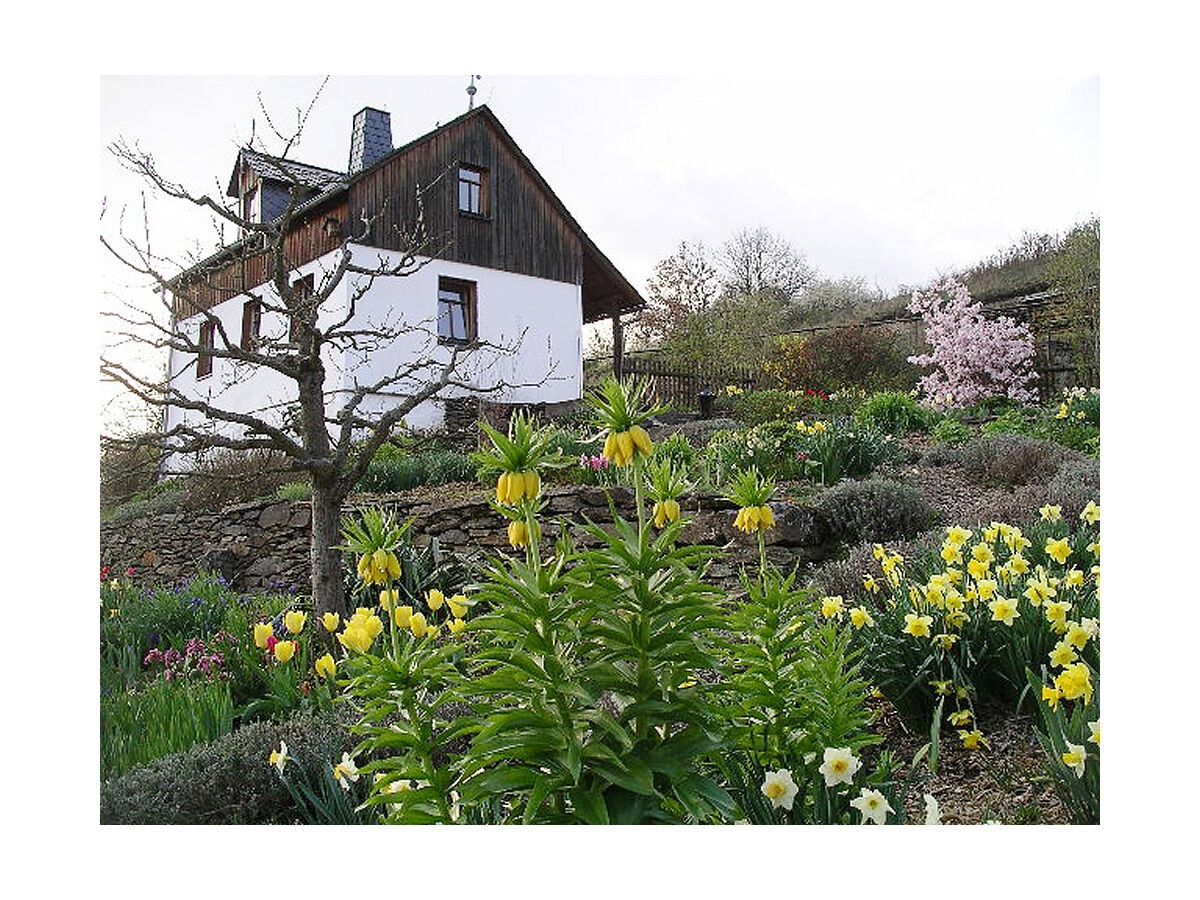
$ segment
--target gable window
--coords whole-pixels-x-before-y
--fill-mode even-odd
[[[252,299],[245,302],[243,306],[241,341],[241,349],[248,351],[253,350],[257,344],[261,326],[261,304],[258,300]]]
[[[483,216],[487,214],[486,204],[487,200],[487,174],[485,169],[463,165],[458,168],[458,208],[460,212]]]
[[[215,329],[215,324],[211,319],[200,323],[199,338],[198,342],[200,349],[197,359],[196,375],[198,379],[211,375],[213,370],[213,358],[210,351],[214,347]]]
[[[443,277],[439,278],[438,291],[438,338],[440,343],[468,343],[476,339],[476,286],[474,282],[465,281]]]

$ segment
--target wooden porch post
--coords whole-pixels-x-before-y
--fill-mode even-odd
[[[613,373],[615,378],[622,379],[624,372],[623,358],[624,352],[624,338],[623,325],[621,321],[619,308],[615,303],[612,315],[613,359]]]

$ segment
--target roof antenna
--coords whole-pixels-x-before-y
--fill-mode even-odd
[[[466,90],[469,96],[469,102],[468,111],[473,110],[474,100],[474,96],[477,91],[475,84],[476,79],[482,80],[482,75],[472,75],[470,83]]]

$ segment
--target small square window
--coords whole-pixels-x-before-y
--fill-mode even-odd
[[[485,170],[479,168],[467,166],[460,166],[458,172],[458,211],[482,216],[487,214],[487,174]]]
[[[439,277],[437,322],[439,343],[468,343],[476,339],[476,286],[474,282]]]
[[[213,370],[213,357],[209,351],[214,347],[215,335],[215,324],[211,319],[205,321],[200,324],[198,345],[200,349],[197,359],[196,375],[198,379],[211,375]]]

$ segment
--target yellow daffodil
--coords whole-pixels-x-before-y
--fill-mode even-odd
[[[967,571],[970,576],[977,581],[983,579],[986,575],[988,571],[988,563],[974,558],[967,561]]]
[[[273,652],[275,658],[278,662],[285,663],[289,661],[293,656],[298,646],[295,641],[279,641],[275,643]]]
[[[978,750],[981,746],[986,747],[990,745],[979,730],[975,729],[970,731],[962,730],[958,730],[957,734],[960,738],[962,747],[968,750]]]
[[[273,626],[267,622],[260,622],[253,625],[253,635],[255,646],[261,649],[266,649],[268,645],[268,640],[273,634]]]
[[[1011,600],[1002,597],[998,597],[989,603],[988,607],[992,613],[992,621],[1000,621],[1011,627],[1016,617],[1020,617],[1020,613],[1017,607],[1017,603]]]
[[[1039,512],[1043,521],[1054,522],[1061,521],[1062,516],[1061,514],[1062,510],[1060,505],[1053,505],[1047,504],[1039,508]]]
[[[940,633],[934,636],[932,640],[935,646],[947,651],[953,648],[953,646],[959,639],[958,635],[946,633]]]
[[[1029,568],[1028,561],[1018,553],[1013,554],[1006,563],[1007,568],[1015,575],[1023,575],[1027,573]]]
[[[1064,574],[1063,583],[1067,588],[1076,588],[1082,586],[1084,579],[1084,573],[1080,570],[1073,567],[1067,570]]]
[[[840,618],[843,612],[844,605],[842,596],[827,596],[822,599],[821,608],[821,615],[826,618]]]
[[[863,586],[865,590],[871,593],[878,593],[880,589],[879,585],[874,578],[874,577],[869,574],[864,576],[863,581]]]
[[[1100,721],[1099,719],[1094,722],[1087,722],[1090,734],[1087,740],[1099,746],[1100,744]]]
[[[894,812],[888,801],[882,793],[875,789],[862,788],[860,796],[849,802],[851,806],[859,810],[862,815],[862,824],[869,822],[881,825],[885,823],[887,815]]]
[[[851,784],[854,776],[861,766],[860,760],[855,757],[848,746],[841,748],[826,748],[823,753],[823,762],[818,770],[824,777],[826,786],[831,787],[838,784]]]
[[[1060,564],[1064,564],[1071,552],[1069,542],[1065,539],[1047,539],[1044,552]]]
[[[933,621],[931,616],[922,616],[914,614],[906,614],[903,632],[919,638],[930,636],[930,627]]]
[[[1098,619],[1091,617],[1085,617],[1079,622],[1080,626],[1089,639],[1093,640],[1097,638],[1099,634],[1099,626]]]
[[[1057,595],[1056,589],[1050,584],[1048,580],[1043,580],[1036,578],[1031,578],[1026,582],[1027,586],[1023,594],[1030,602],[1033,606],[1039,606],[1048,599]]]
[[[333,774],[335,778],[345,792],[350,790],[350,781],[358,781],[360,776],[356,764],[347,752],[343,752],[341,762],[332,766]]]
[[[1080,519],[1090,524],[1094,524],[1100,520],[1100,507],[1090,499],[1080,514]]]
[[[957,727],[969,724],[972,720],[973,716],[971,710],[957,710],[949,714],[948,719],[950,724]]]
[[[326,631],[331,633],[336,631],[340,624],[340,615],[336,612],[327,612],[322,615],[322,624]]]
[[[1060,641],[1055,646],[1049,655],[1049,660],[1052,667],[1064,667],[1076,661],[1076,655],[1074,649],[1064,641]]]
[[[947,543],[941,548],[940,553],[942,560],[948,564],[957,563],[962,563],[961,548],[957,545]]]
[[[1087,644],[1090,637],[1087,630],[1083,628],[1080,623],[1068,620],[1066,633],[1064,639],[1065,642],[1078,650],[1082,650]]]
[[[972,536],[973,532],[956,525],[947,528],[945,543],[957,547],[961,545]]]
[[[443,593],[439,590],[434,589],[427,592],[426,598],[426,602],[429,609],[435,611],[440,608],[444,604],[445,600]]]
[[[336,670],[336,662],[331,654],[327,653],[314,662],[314,670],[318,676],[330,679],[334,677]]]
[[[1089,671],[1085,663],[1077,662],[1066,667],[1055,679],[1055,685],[1061,692],[1063,697],[1068,700],[1073,700],[1083,697],[1085,704],[1090,702],[1093,690]]]
[[[1061,697],[1061,693],[1058,689],[1051,686],[1043,685],[1041,691],[1041,698],[1052,710],[1056,709],[1057,703]]]
[[[874,620],[866,609],[861,606],[853,607],[849,612],[849,619],[854,628],[859,629],[865,626],[874,626]]]
[[[978,579],[976,582],[977,595],[980,600],[985,601],[991,600],[998,586],[996,581],[989,579]]]
[[[1065,622],[1067,613],[1072,607],[1072,603],[1065,601],[1047,601],[1042,608],[1047,621],[1052,623],[1059,622]]]
[[[1081,745],[1069,742],[1066,742],[1067,750],[1061,754],[1061,758],[1064,764],[1072,768],[1078,778],[1082,779],[1084,775],[1087,755],[1085,748]]]
[[[934,688],[935,695],[943,696],[947,696],[951,694],[953,690],[953,682],[950,680],[935,680],[928,683]]]

